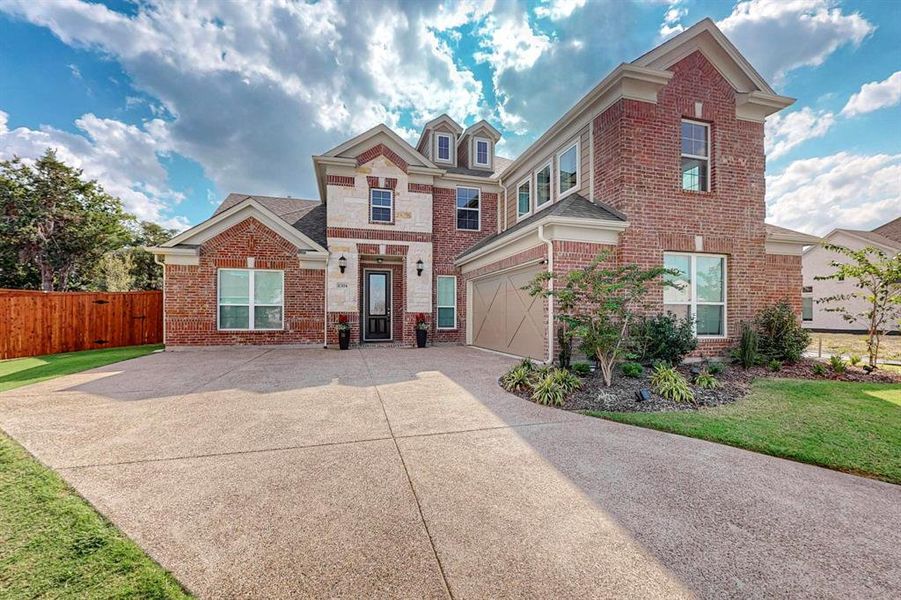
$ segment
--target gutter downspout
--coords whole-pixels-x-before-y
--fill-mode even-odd
[[[329,264],[330,252],[327,257],[324,278],[324,329],[323,348],[327,349],[328,347],[327,341],[328,329],[328,284]]]
[[[160,261],[160,255],[154,254],[153,259],[155,264],[162,266],[162,293],[163,309],[162,328],[164,349],[165,349],[167,328],[166,325],[166,312],[165,308],[166,304],[166,270],[165,261]]]
[[[508,192],[507,187],[503,183],[502,178],[499,182],[500,186],[503,190],[503,204],[499,203],[498,210],[502,211],[503,221],[503,230],[500,226],[501,219],[498,217],[498,229],[497,233],[501,233],[503,231],[507,229],[507,212]]]
[[[548,351],[547,364],[553,364],[554,348],[554,338],[553,334],[554,330],[554,299],[553,295],[548,295],[548,324],[547,329]],[[538,230],[538,239],[547,245],[547,263],[548,271],[553,274],[553,242],[544,236],[544,224],[540,224]],[[548,291],[554,291],[554,279],[552,276],[548,281]]]

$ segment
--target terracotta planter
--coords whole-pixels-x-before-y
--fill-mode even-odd
[[[351,331],[348,329],[338,331],[339,347],[340,350],[346,350],[349,348],[350,338],[350,332]]]
[[[416,343],[418,348],[422,348],[426,347],[428,331],[424,329],[416,329]]]

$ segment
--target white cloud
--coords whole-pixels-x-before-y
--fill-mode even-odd
[[[191,0],[162,3],[138,3],[133,14],[125,15],[98,4],[75,0],[63,3],[0,0],[0,10],[47,28],[67,44],[98,51],[118,61],[131,78],[132,86],[164,108],[171,150],[198,162],[220,190],[315,197],[317,192],[309,158],[382,121],[409,139],[415,138],[419,124],[445,111],[463,123],[488,114],[480,84],[469,70],[455,61],[451,49],[437,34],[486,17],[494,3],[471,1],[450,7],[386,1],[341,5],[335,0],[312,3],[291,3],[274,0],[250,3]]]
[[[837,227],[857,229],[870,229],[901,213],[901,154],[861,155],[842,152],[828,156],[795,161],[779,173],[767,177],[768,220],[783,226],[816,234],[823,234]]]
[[[14,156],[30,159],[37,158],[50,148],[56,149],[59,158],[71,166],[82,169],[88,178],[97,180],[107,192],[122,199],[127,210],[142,219],[156,222],[169,227],[184,229],[188,224],[186,218],[173,214],[173,207],[183,200],[183,194],[169,190],[166,171],[159,158],[170,151],[165,124],[157,119],[139,127],[110,119],[101,119],[89,113],[76,120],[75,125],[83,134],[75,134],[50,127],[35,130],[24,127],[8,129],[8,113],[0,111],[0,159],[10,159]]]
[[[687,10],[683,4],[683,0],[674,0],[669,4],[662,23],[659,30],[658,35],[661,40],[668,38],[683,31],[685,27],[681,22],[682,18],[687,15]]]
[[[898,105],[901,101],[901,71],[897,71],[884,81],[866,83],[861,87],[860,91],[852,95],[842,111],[842,115],[850,117],[888,107]]]
[[[497,75],[509,70],[523,71],[531,68],[544,52],[551,48],[551,40],[548,36],[533,29],[529,23],[526,12],[502,17],[488,16],[479,33],[482,37],[480,44],[482,50],[474,55],[477,62],[488,62]]]
[[[808,107],[788,113],[778,113],[768,118],[765,127],[765,146],[768,159],[776,159],[782,156],[798,145],[807,140],[822,137],[828,132],[835,122],[835,116],[829,111],[815,111]]]
[[[534,10],[536,16],[540,18],[547,18],[556,21],[570,17],[575,10],[581,8],[585,5],[586,0],[540,0],[541,2]]]
[[[736,4],[731,14],[717,23],[719,27],[761,73],[766,78],[778,83],[783,80],[788,72],[799,67],[820,65],[834,52],[843,45],[858,45],[875,30],[874,26],[857,12],[845,13],[834,0],[744,0]]]

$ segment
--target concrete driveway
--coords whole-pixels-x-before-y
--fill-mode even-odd
[[[349,350],[239,349],[161,353],[0,394],[0,426],[51,467],[197,595],[204,597],[583,598],[594,597],[890,597],[901,588],[901,487],[709,443],[542,408],[502,392],[495,382],[511,360],[469,348]]]

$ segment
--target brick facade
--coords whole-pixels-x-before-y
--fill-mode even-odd
[[[248,218],[204,243],[200,252],[200,264],[195,266],[167,264],[165,268],[165,344],[170,345],[277,344],[297,344],[322,345],[324,331],[324,270],[301,269],[296,247],[255,219]],[[218,331],[217,326],[217,271],[221,268],[248,268],[248,258],[254,258],[254,268],[284,270],[284,331]]]
[[[498,193],[482,192],[480,199],[480,231],[458,230],[456,224],[456,189],[434,187],[432,209],[435,232],[433,242],[433,260],[435,277],[442,275],[457,275],[457,328],[452,330],[436,330],[433,325],[432,339],[439,343],[464,343],[466,328],[466,292],[465,281],[454,264],[454,259],[465,250],[486,236],[494,234],[497,230]],[[433,284],[433,304],[432,323],[437,323],[437,284]]]

